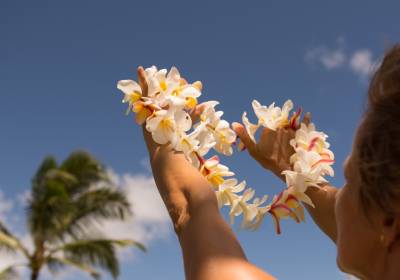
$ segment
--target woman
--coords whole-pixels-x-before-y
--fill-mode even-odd
[[[316,207],[307,209],[318,226],[336,243],[338,250],[337,260],[340,269],[363,279],[400,279],[400,111],[400,47],[398,44],[386,54],[381,65],[371,80],[368,107],[357,130],[352,151],[345,162],[344,169],[346,184],[340,189],[325,184],[319,189],[311,188],[307,192]],[[275,279],[248,262],[242,249],[234,234],[219,212],[215,195],[206,179],[187,161],[182,153],[173,151],[169,145],[159,145],[154,142],[148,132],[143,128],[145,140],[149,151],[152,169],[156,184],[170,215],[182,249],[186,278],[198,280],[209,279]],[[265,127],[258,144],[252,142],[241,124],[234,123],[233,128],[244,143],[251,156],[264,167],[283,179],[280,172],[288,168],[290,155],[294,152],[288,140],[294,135],[294,131],[282,128],[274,132]],[[145,94],[147,89],[143,68],[139,67],[138,74],[142,89]],[[311,116],[307,113],[302,122],[309,122]],[[193,118],[200,112],[202,108],[197,108]]]

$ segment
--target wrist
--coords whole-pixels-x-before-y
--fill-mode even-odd
[[[273,164],[269,165],[267,164],[263,166],[267,169],[280,179],[285,182],[285,177],[282,173],[285,169]],[[288,167],[287,169],[289,169]]]

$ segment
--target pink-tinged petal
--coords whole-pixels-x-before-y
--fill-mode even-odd
[[[281,233],[280,221],[279,219],[273,211],[268,212],[270,213],[273,218],[273,220],[275,228],[277,234],[280,235]]]
[[[302,108],[300,107],[293,115],[289,123],[290,128],[295,129],[293,130],[297,130],[298,129],[300,125],[299,126],[300,121],[299,121],[301,113],[302,113]]]
[[[334,160],[328,159],[321,159],[319,160],[313,164],[312,165],[311,167],[313,168],[319,164],[325,163],[332,164],[334,163]]]
[[[311,151],[319,140],[321,138],[317,137],[314,137],[311,141],[308,147],[308,151]]]
[[[302,205],[297,206],[299,207],[294,208],[294,210],[296,214],[296,215],[300,220],[301,221],[305,221],[304,207],[303,209]]]

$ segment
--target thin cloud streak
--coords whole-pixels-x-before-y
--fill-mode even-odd
[[[337,39],[336,47],[329,47],[325,45],[317,46],[306,51],[305,60],[309,65],[314,66],[321,67],[328,71],[343,69],[347,69],[363,80],[372,75],[379,65],[379,61],[374,58],[372,51],[366,48],[362,48],[351,52],[345,50],[345,40],[341,37]]]

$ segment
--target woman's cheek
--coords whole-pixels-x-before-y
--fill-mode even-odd
[[[348,193],[347,186],[345,186],[338,191],[335,207],[335,213],[337,229],[337,239],[336,243],[337,247],[337,262],[340,269],[344,271],[348,271],[349,267],[351,267],[350,261],[352,257],[351,258],[351,253],[353,245],[351,241],[351,227],[352,229],[351,220],[351,214],[352,210],[347,203],[348,199],[347,197]]]

